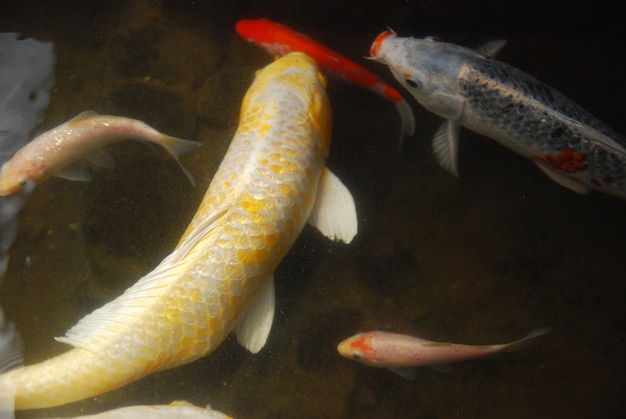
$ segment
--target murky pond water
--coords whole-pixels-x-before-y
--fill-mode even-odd
[[[478,135],[462,131],[459,180],[440,169],[431,154],[430,140],[440,121],[406,96],[416,112],[417,134],[395,155],[398,121],[394,107],[371,92],[330,80],[329,93],[334,115],[334,136],[328,164],[353,192],[359,216],[359,234],[351,245],[331,243],[308,226],[276,273],[277,313],[267,346],[256,356],[247,352],[231,338],[209,356],[185,366],[155,374],[108,394],[58,408],[17,413],[17,417],[74,416],[134,404],[164,404],[183,399],[200,406],[208,404],[238,418],[351,417],[482,418],[622,417],[625,406],[626,222],[624,201],[596,193],[582,197],[551,182],[529,161]],[[533,5],[515,10],[490,2],[377,2],[365,5],[336,2],[210,2],[5,2],[0,7],[0,30],[55,43],[56,60],[55,82],[43,121],[32,134],[51,128],[86,110],[141,119],[165,133],[202,142],[201,149],[181,159],[199,183],[193,189],[172,159],[159,148],[127,142],[108,147],[117,162],[114,170],[97,170],[89,184],[52,178],[34,190],[18,217],[19,228],[7,273],[0,286],[0,302],[7,317],[15,322],[24,340],[25,363],[31,364],[67,350],[54,340],[85,315],[119,295],[171,251],[191,219],[236,130],[240,102],[257,70],[270,62],[269,56],[238,38],[233,25],[241,18],[268,17],[289,25],[329,45],[391,81],[391,76],[384,66],[362,60],[375,36],[388,24],[405,36],[435,35],[472,47],[496,36],[510,41],[499,57],[558,88],[620,132],[626,133],[623,111],[626,60],[624,44],[617,41],[625,32],[609,9],[587,11],[575,5],[566,12],[545,6],[537,19]],[[553,332],[522,351],[454,365],[450,375],[425,369],[416,382],[343,359],[335,350],[338,342],[356,332],[377,329],[406,333],[434,340],[475,344],[509,342],[540,326],[552,326]]]

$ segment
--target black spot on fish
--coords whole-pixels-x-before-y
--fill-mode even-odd
[[[557,138],[562,136],[564,132],[564,129],[561,127],[557,127],[550,132],[550,136],[554,138]]]

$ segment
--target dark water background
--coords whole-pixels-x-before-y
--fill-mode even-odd
[[[406,96],[415,109],[417,132],[399,157],[394,154],[398,123],[394,107],[371,92],[331,80],[329,90],[334,113],[334,137],[328,165],[354,193],[361,229],[352,245],[332,244],[308,226],[277,272],[277,315],[268,343],[258,355],[249,354],[230,338],[211,355],[194,363],[153,375],[111,393],[56,409],[22,413],[17,417],[72,416],[133,404],[165,404],[177,399],[210,406],[240,418],[350,417],[477,418],[623,418],[625,397],[626,203],[597,193],[582,197],[555,184],[527,160],[482,137],[462,131],[459,180],[439,168],[430,152],[430,140],[440,121]],[[43,124],[34,133],[52,128],[87,109],[141,119],[169,135],[202,141],[202,149],[181,159],[199,181],[194,190],[171,159],[159,149],[131,142],[109,147],[117,162],[115,171],[99,170],[90,184],[53,179],[37,188],[20,214],[20,230],[0,292],[0,304],[22,333],[28,365],[67,350],[54,340],[85,315],[119,295],[171,251],[195,211],[235,131],[240,103],[255,71],[270,62],[269,56],[241,41],[232,28],[238,19],[268,17],[304,32],[392,81],[385,66],[363,60],[373,39],[387,24],[404,36],[436,35],[449,41],[475,47],[494,37],[510,40],[499,57],[559,89],[619,131],[625,134],[624,103],[626,64],[622,2],[385,1],[93,2],[3,1],[0,5],[0,30],[54,42],[57,56],[56,81]],[[508,342],[541,325],[555,330],[520,352],[455,365],[450,375],[427,370],[414,382],[340,358],[335,349],[337,342],[359,331],[378,329],[407,333],[434,340],[476,344]]]

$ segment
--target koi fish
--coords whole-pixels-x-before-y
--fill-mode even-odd
[[[122,117],[100,115],[91,111],[85,111],[67,122],[43,133],[17,151],[15,155],[0,168],[0,196],[7,196],[20,190],[29,180],[35,183],[40,183],[50,177],[55,176],[72,180],[90,181],[90,175],[85,171],[81,160],[83,157],[97,166],[112,167],[113,163],[109,155],[104,153],[101,148],[106,145],[128,139],[133,139],[157,144],[163,147],[178,163],[192,185],[195,185],[194,179],[179,161],[179,154],[195,149],[201,143],[174,138],[161,133],[141,121]]]
[[[460,125],[496,141],[515,152],[533,160],[543,172],[560,185],[584,195],[594,189],[626,200],[626,139],[560,92],[512,66],[493,59],[494,51],[488,48],[478,51],[453,44],[441,42],[431,37],[421,39],[397,37],[391,30],[378,35],[369,52],[374,60],[388,65],[393,75],[414,97],[425,108],[447,120],[434,136],[433,149],[436,158],[443,167],[458,177],[457,160],[459,129]]]
[[[533,339],[550,332],[551,328],[541,328],[533,331],[524,337],[511,343],[503,344],[476,346],[447,343],[435,342],[407,335],[375,331],[355,335],[341,342],[336,349],[343,356],[373,367],[386,368],[408,379],[416,379],[415,367],[429,366],[435,368],[440,365],[482,357],[502,352],[510,352],[521,348],[529,344]]]
[[[410,106],[398,91],[368,70],[323,45],[316,42],[308,37],[285,26],[266,19],[258,19],[254,20],[241,20],[237,22],[235,28],[238,34],[248,42],[261,47],[273,56],[281,56],[294,51],[303,52],[315,59],[324,71],[335,77],[367,88],[391,101],[397,108],[401,121],[400,145],[405,137],[411,137],[415,130],[415,122],[413,112]]]
[[[232,417],[228,416],[221,412],[211,409],[209,405],[204,409],[183,401],[176,401],[166,405],[158,405],[130,406],[119,408],[93,415],[81,416],[72,419],[133,419],[137,418],[146,419],[232,419]]]
[[[207,355],[217,348],[232,331],[236,331],[238,341],[254,354],[264,346],[272,324],[275,303],[273,272],[298,237],[307,220],[328,237],[350,243],[357,231],[356,211],[350,192],[324,165],[331,141],[331,111],[325,88],[325,80],[314,60],[303,53],[290,53],[260,70],[244,98],[238,128],[230,146],[195,215],[174,251],[121,296],[85,317],[59,340],[75,347],[71,350],[41,363],[0,374],[0,394],[13,394],[16,410],[59,405],[102,394],[155,372],[186,364]]]

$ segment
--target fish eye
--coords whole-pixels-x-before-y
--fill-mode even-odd
[[[404,75],[405,83],[410,87],[418,89],[422,87],[422,83],[420,82],[418,78],[410,74],[406,74]]]
[[[361,354],[359,353],[355,353],[353,354],[352,355],[352,359],[356,360],[357,361],[361,361],[363,358]]]

